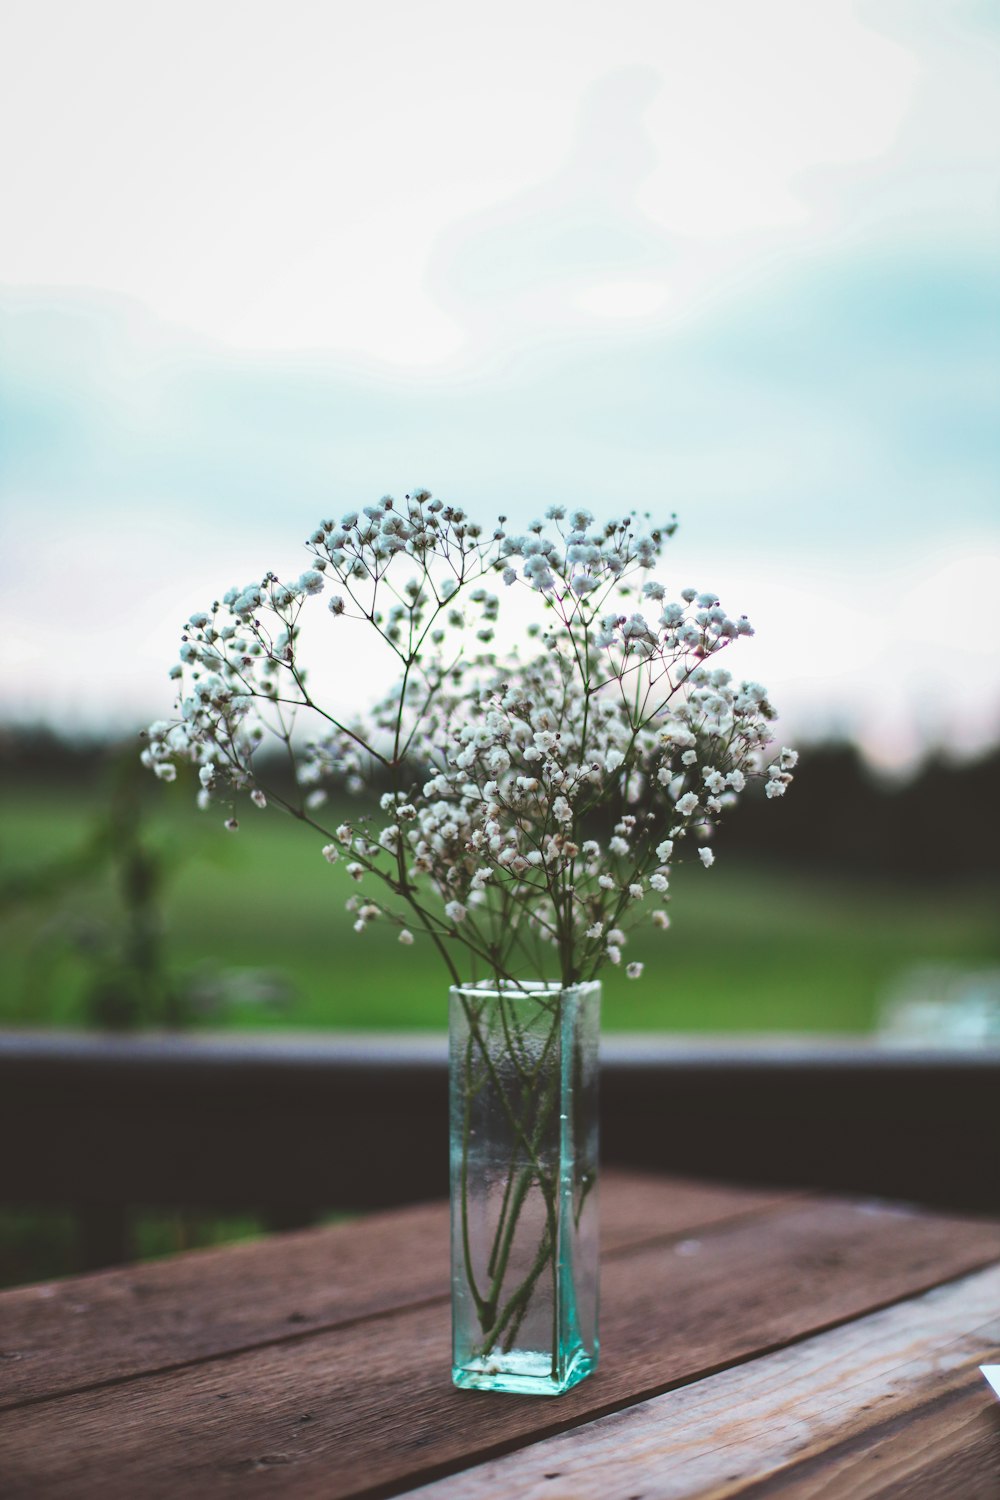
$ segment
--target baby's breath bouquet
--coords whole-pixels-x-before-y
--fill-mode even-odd
[[[768,797],[784,794],[796,757],[784,748],[764,766],[774,712],[761,685],[734,680],[719,658],[752,629],[745,616],[730,617],[711,590],[669,590],[656,569],[676,521],[657,525],[628,514],[597,525],[589,510],[554,507],[521,534],[499,523],[487,529],[420,489],[320,524],[309,540],[310,566],[293,582],[269,573],[190,617],[173,674],[180,682],[177,719],[152,724],[142,759],[167,780],[180,759],[197,764],[203,805],[223,800],[235,830],[234,800],[244,792],[258,808],[279,803],[316,834],[316,854],[344,865],[359,891],[348,899],[357,933],[387,927],[404,945],[426,940],[439,952],[453,985],[452,1087],[456,1256],[456,1380],[503,1389],[564,1389],[594,1366],[597,1329],[564,1287],[591,1253],[595,1136],[576,1116],[588,1086],[595,979],[605,964],[621,965],[629,930],[640,920],[667,929],[671,869],[689,849],[706,868],[714,862],[715,830],[751,778],[763,777]],[[314,697],[302,633],[327,629],[326,653],[350,658],[340,632],[366,627],[398,663],[397,686],[369,709],[335,712]],[[277,744],[294,772],[294,794],[267,774]],[[333,788],[346,789],[358,811],[323,819]],[[491,1180],[474,1211],[473,1169]],[[494,1137],[488,1161],[477,1158],[485,1133]]]

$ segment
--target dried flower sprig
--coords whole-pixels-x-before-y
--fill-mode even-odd
[[[358,933],[376,922],[393,926],[405,945],[422,932],[437,946],[455,983],[463,979],[456,947],[474,971],[498,980],[555,977],[566,986],[595,976],[604,964],[620,964],[628,930],[653,896],[652,924],[665,930],[672,864],[688,840],[708,868],[717,823],[753,777],[764,777],[768,797],[784,794],[797,757],[787,748],[763,768],[774,712],[762,686],[734,680],[714,659],[752,629],[746,617],[730,618],[714,593],[685,588],[674,599],[652,573],[677,522],[644,527],[633,514],[596,525],[589,510],[554,507],[522,534],[482,526],[420,489],[321,524],[308,541],[312,565],[292,584],[269,573],[189,619],[174,675],[181,683],[178,720],[152,724],[142,758],[159,777],[172,778],[177,758],[198,764],[204,803],[245,790],[259,808],[278,801],[322,836],[326,861],[342,859],[362,891],[348,901]],[[340,718],[313,700],[299,649],[303,611],[327,586],[329,626],[346,618],[365,622],[398,659],[396,688],[367,714]],[[356,794],[378,781],[382,818],[359,815],[330,830],[320,820],[328,781],[342,777]],[[507,588],[527,586],[543,606],[523,639],[497,646],[501,599],[489,587],[499,575]],[[286,747],[300,793],[293,802],[262,782],[261,747],[274,739]]]

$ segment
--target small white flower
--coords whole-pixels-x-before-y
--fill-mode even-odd
[[[250,794],[251,800],[256,807],[262,810],[267,807],[267,798],[263,791],[256,787]]]
[[[414,944],[414,936],[409,930],[404,928],[400,932],[398,940],[402,945],[407,946]]]
[[[303,695],[294,750],[301,796],[316,808],[331,776],[343,781],[347,794],[379,795],[369,775],[391,744],[405,748],[410,764],[428,766],[426,784],[386,794],[376,825],[342,823],[322,851],[330,864],[341,855],[353,881],[386,884],[397,897],[407,877],[440,892],[442,933],[494,949],[502,966],[526,935],[547,943],[571,921],[577,947],[623,965],[623,937],[615,913],[636,910],[645,892],[666,906],[674,841],[693,831],[710,840],[714,815],[733,802],[767,757],[775,763],[763,778],[769,798],[783,795],[795,765],[794,750],[768,751],[771,707],[760,684],[735,681],[708,658],[750,629],[744,617],[728,616],[714,594],[687,589],[675,604],[656,580],[662,547],[677,523],[643,527],[633,514],[596,523],[589,511],[551,507],[547,517],[513,536],[504,517],[485,530],[456,507],[413,489],[400,505],[387,496],[341,522],[321,521],[308,542],[308,568],[290,583],[270,573],[228,591],[220,604],[190,616],[182,646],[183,676],[174,720],[152,726],[142,763],[165,779],[184,758],[201,774],[200,805],[219,785],[247,791],[260,808],[252,757],[295,696],[293,675],[303,601],[329,583],[346,591],[328,600],[332,612],[372,624],[388,644],[404,655],[418,640],[428,695],[425,708],[388,696],[347,729]],[[486,585],[494,569],[536,591],[534,604],[554,606],[524,632],[533,645],[497,658],[487,639],[502,609]],[[572,838],[572,829],[621,782],[630,808],[598,842]],[[351,921],[371,922],[377,909],[361,894],[354,896]],[[571,652],[564,627],[578,621],[584,656]],[[669,810],[654,859],[651,848],[664,804]],[[487,896],[490,873],[506,899],[491,904]],[[632,673],[652,690],[645,698],[630,691]],[[406,570],[388,576],[406,553]],[[389,917],[398,935],[405,916]]]
[[[704,867],[708,868],[715,862],[715,856],[714,851],[709,847],[706,846],[698,848],[697,853]]]
[[[234,832],[238,830],[239,826],[238,820],[233,816],[225,821],[224,825],[227,831]]]
[[[640,978],[643,972],[644,966],[642,962],[630,962],[626,968],[626,974],[629,980],[634,980]]]
[[[670,918],[668,913],[664,910],[660,909],[652,912],[652,919],[653,925],[660,929],[665,930],[670,927]]]

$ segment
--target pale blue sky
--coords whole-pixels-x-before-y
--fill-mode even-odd
[[[1000,28],[992,8],[973,4],[736,4],[512,5],[503,23],[446,0],[421,8],[422,29],[408,7],[305,4],[49,4],[12,7],[14,44],[0,63],[0,188],[16,229],[0,243],[0,500],[3,506],[4,713],[117,724],[163,710],[179,621],[234,580],[299,564],[296,546],[321,516],[421,482],[489,519],[499,509],[522,521],[555,499],[680,513],[675,582],[715,588],[759,625],[744,667],[769,683],[793,730],[851,723],[879,759],[899,762],[929,734],[972,747],[1000,729],[1000,669],[992,627],[1000,585]],[[331,691],[357,691],[332,668]]]

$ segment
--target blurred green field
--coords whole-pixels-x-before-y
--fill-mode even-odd
[[[1000,963],[996,885],[910,889],[864,879],[848,882],[802,871],[727,861],[723,837],[715,868],[683,866],[676,873],[669,932],[644,931],[629,944],[628,956],[646,961],[646,976],[634,984],[617,971],[605,971],[604,1025],[607,1030],[862,1032],[872,1029],[881,997],[913,965],[951,963],[971,968]],[[172,787],[156,798],[147,836],[174,864],[164,900],[169,967],[177,973],[215,967],[278,970],[291,980],[295,996],[282,1008],[239,1002],[208,1018],[213,1026],[438,1029],[446,1023],[447,980],[436,954],[418,944],[406,950],[376,926],[359,938],[343,905],[352,887],[341,866],[329,867],[320,855],[321,840],[277,811],[242,810],[239,834],[225,832],[220,810],[198,814],[185,787]],[[0,917],[4,953],[0,1024],[81,1024],[91,964],[87,954],[103,932],[113,931],[119,902],[109,870],[58,896],[8,902]],[[41,866],[79,846],[98,811],[98,797],[32,787],[0,797],[0,878]]]

